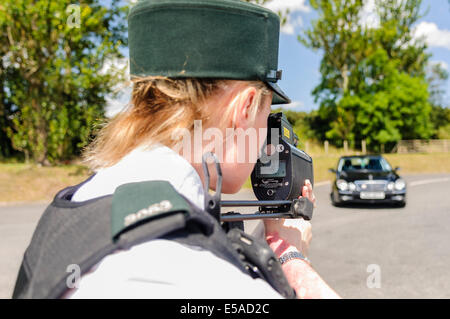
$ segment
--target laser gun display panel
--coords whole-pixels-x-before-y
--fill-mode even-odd
[[[268,119],[268,133],[266,141],[262,151],[262,156],[257,162],[251,176],[252,187],[255,195],[259,200],[290,200],[298,198],[301,194],[302,188],[306,179],[310,180],[312,184],[314,183],[312,158],[303,151],[297,148],[298,138],[294,132],[292,127],[286,117],[281,113],[272,113]]]

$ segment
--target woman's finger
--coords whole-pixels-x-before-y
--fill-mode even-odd
[[[304,197],[308,198],[308,190],[307,186],[303,186],[302,191],[302,197]]]
[[[309,199],[314,205],[315,208],[316,206],[316,198],[313,191],[312,185],[310,181],[311,180],[306,179],[305,182],[305,184],[302,189],[302,196],[300,197],[305,197]]]
[[[309,179],[305,180],[305,186],[303,187],[302,194],[303,197],[306,197],[311,200],[312,196],[312,186],[309,180],[307,180]]]

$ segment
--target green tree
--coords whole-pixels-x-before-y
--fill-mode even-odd
[[[79,1],[75,6],[68,0],[49,1],[45,0],[4,0],[0,6],[0,34],[5,35],[0,38],[0,47],[4,49],[0,76],[3,86],[2,112],[7,114],[6,132],[14,149],[19,151],[36,162],[43,164],[69,159],[87,144],[92,133],[92,127],[104,117],[105,97],[110,94],[115,84],[122,79],[123,69],[111,68],[105,73],[108,64],[114,65],[122,56],[120,49],[125,43],[126,20],[127,8],[119,5],[119,0],[111,0],[107,6],[104,1],[94,0]]]
[[[308,47],[323,52],[320,70],[322,75],[320,84],[313,91],[316,101],[320,102],[319,114],[323,123],[327,123],[322,128],[322,135],[331,140],[349,140],[353,143],[366,138],[369,147],[376,150],[380,144],[393,144],[400,139],[411,138],[430,138],[433,130],[430,120],[431,107],[428,101],[428,87],[424,67],[429,58],[424,41],[414,40],[412,34],[412,25],[421,17],[419,11],[421,0],[392,0],[376,1],[376,25],[370,25],[361,20],[361,13],[364,7],[364,2],[360,0],[349,1],[341,0],[311,0],[310,4],[319,14],[318,18],[299,40]]]
[[[450,105],[445,105],[449,102],[444,100],[445,96],[445,89],[443,88],[445,83],[449,77],[449,73],[442,67],[440,63],[434,63],[429,65],[427,74],[427,78],[429,85],[430,98],[430,102],[432,105],[441,106],[445,107]]]
[[[330,1],[320,0],[311,0],[310,5],[319,13],[319,18],[311,22],[311,28],[305,31],[304,35],[298,37],[300,42],[311,49],[323,51],[323,57],[320,65],[321,81],[317,87],[312,92],[316,101],[320,101],[319,115],[326,124],[322,128],[324,137],[337,140],[352,139],[354,123],[354,116],[353,111],[348,109],[348,105],[338,103],[340,99],[350,91],[351,77],[360,62],[368,53],[370,46],[364,29],[360,22],[360,13],[363,6],[363,0],[350,1],[334,0]]]
[[[429,65],[427,78],[428,78],[430,98],[430,103],[432,107],[431,116],[432,122],[435,130],[434,137],[446,139],[450,139],[450,106],[445,98],[445,92],[444,85],[448,79],[449,74],[438,62],[433,64]]]
[[[0,57],[2,57],[0,60],[0,159],[3,157],[7,157],[11,156],[12,151],[12,146],[10,140],[7,135],[6,128],[10,126],[9,113],[11,107],[9,102],[7,98],[6,79],[7,78],[6,73],[8,70],[4,63],[4,58],[7,54],[8,48],[4,46],[0,46]],[[0,29],[0,38],[6,38],[5,30]],[[1,3],[0,8],[1,10]]]

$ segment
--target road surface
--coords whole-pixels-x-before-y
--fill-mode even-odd
[[[358,206],[339,208],[331,206],[329,199],[330,184],[322,183],[314,188],[318,204],[313,217],[313,238],[310,249],[310,258],[314,267],[325,280],[344,298],[450,298],[450,174],[428,175],[405,176],[408,183],[408,202],[405,208]],[[35,226],[46,205],[45,203],[10,206],[0,206],[0,298],[10,298],[23,252],[28,244]],[[244,191],[236,195],[223,197],[227,199],[253,199],[251,191]],[[245,226],[249,231],[256,226],[256,221]]]

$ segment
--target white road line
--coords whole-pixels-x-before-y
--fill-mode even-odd
[[[416,186],[428,184],[442,182],[450,181],[450,178],[439,178],[437,179],[430,179],[418,181],[415,181],[408,183],[408,186]]]

